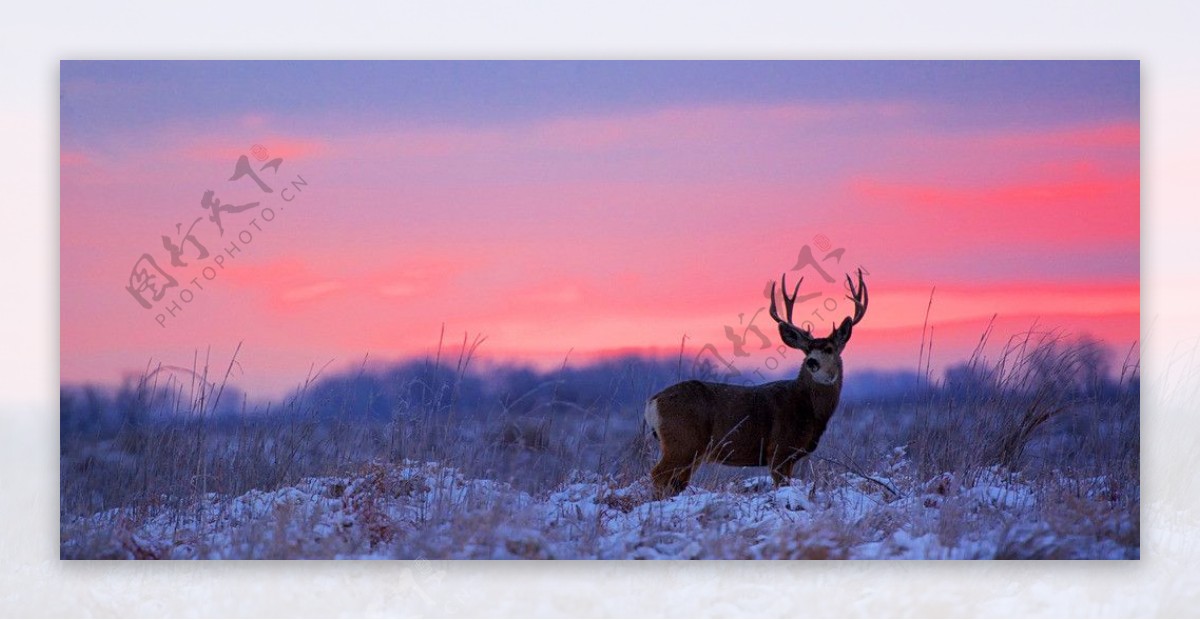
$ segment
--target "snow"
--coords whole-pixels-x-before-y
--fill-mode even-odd
[[[920,482],[901,463],[869,479],[848,472],[832,481],[802,482],[777,488],[763,475],[710,488],[694,485],[672,499],[655,499],[645,479],[622,485],[610,477],[578,472],[570,480],[535,496],[501,482],[468,478],[454,468],[440,463],[407,461],[397,464],[375,464],[352,476],[306,479],[293,486],[226,497],[210,494],[183,509],[121,509],[63,519],[63,557],[198,559],[255,558],[589,558],[616,559],[789,558],[828,559],[1138,558],[1136,511],[1114,505],[1103,478],[1032,482],[997,468],[981,471],[968,482],[946,473]],[[1073,492],[1067,509],[1080,511],[1075,517],[1054,499]]]

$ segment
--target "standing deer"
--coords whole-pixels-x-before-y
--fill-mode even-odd
[[[644,417],[661,446],[661,458],[651,471],[655,491],[660,497],[677,494],[686,487],[695,468],[704,461],[736,466],[769,466],[775,485],[782,485],[789,479],[795,462],[814,451],[839,402],[843,378],[841,354],[850,338],[853,326],[861,321],[867,309],[868,295],[860,268],[857,287],[847,274],[846,284],[855,307],[853,316],[845,318],[829,337],[819,339],[792,323],[793,308],[803,277],[789,297],[784,273],[781,293],[785,303],[786,321],[779,316],[775,302],[775,283],[772,282],[770,316],[778,323],[780,336],[787,346],[803,351],[807,356],[796,378],[754,386],[747,386],[692,380],[674,384],[652,397],[647,404]]]

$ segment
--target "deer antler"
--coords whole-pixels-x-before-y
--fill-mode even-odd
[[[857,272],[858,278],[858,284],[857,288],[849,275],[846,276],[846,283],[851,295],[847,295],[847,299],[853,302],[855,306],[855,311],[853,317],[851,317],[851,326],[859,323],[865,315],[869,299],[868,293],[863,276],[861,267]]]
[[[786,315],[786,320],[780,317],[776,306],[775,287],[775,282],[772,282],[770,316],[779,324],[781,336],[787,345],[807,351],[814,338],[810,332],[795,325],[792,321],[794,306],[803,277],[797,283],[791,295],[787,295],[786,272],[781,276],[782,284],[782,294]]]
[[[795,327],[792,321],[793,310],[796,299],[798,295],[798,290],[803,281],[803,276],[794,288],[793,294],[789,297],[786,291],[786,273],[781,275],[782,283],[782,295],[784,300],[787,319],[785,321],[778,315],[776,304],[775,286],[776,282],[772,281],[771,296],[771,306],[769,310],[770,316],[779,323],[786,323]]]

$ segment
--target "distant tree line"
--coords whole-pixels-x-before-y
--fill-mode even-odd
[[[467,371],[415,359],[387,366],[366,367],[326,376],[294,392],[281,403],[251,403],[236,387],[211,385],[198,389],[196,381],[165,380],[161,372],[152,377],[128,377],[117,387],[63,385],[60,392],[61,437],[64,442],[75,438],[104,439],[137,432],[149,425],[181,419],[219,425],[302,414],[318,421],[381,423],[419,414],[441,413],[470,417],[547,415],[632,408],[639,409],[648,397],[673,382],[689,378],[678,360],[628,356],[546,371],[523,366],[504,365]],[[949,368],[939,381],[930,381],[911,371],[849,371],[843,398],[846,403],[889,403],[985,395],[1020,389],[1031,375],[1052,383],[1063,392],[1100,399],[1138,393],[1137,371],[1112,372],[1108,351],[1096,340],[1083,338],[1071,341],[1051,340],[1039,343],[1035,351],[1022,357],[1020,367],[1006,367],[1003,362],[982,363],[979,358]]]

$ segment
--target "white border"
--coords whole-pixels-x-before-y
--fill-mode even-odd
[[[4,70],[0,75],[0,161],[4,176],[0,249],[4,254],[0,373],[0,615],[635,615],[1059,615],[1063,616],[1190,615],[1200,611],[1200,580],[1195,569],[1197,538],[1196,361],[1197,327],[1187,319],[1200,315],[1196,201],[1200,56],[1194,42],[1200,4],[1184,2],[820,2],[477,2],[333,4],[236,0],[210,3],[102,3],[66,5],[26,2],[8,7],[0,31]],[[1143,61],[1143,315],[1145,394],[1143,404],[1143,561],[1121,563],[705,563],[692,565],[619,563],[439,563],[419,575],[406,563],[65,563],[57,559],[58,221],[58,60],[69,58],[1117,58]]]

